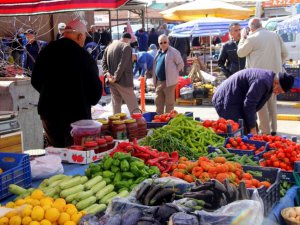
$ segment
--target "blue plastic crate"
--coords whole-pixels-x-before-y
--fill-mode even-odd
[[[280,179],[284,181],[287,181],[291,183],[295,183],[295,178],[294,180],[293,172],[286,171],[282,170],[281,172],[281,176]],[[294,165],[294,171],[300,175],[300,162],[295,162]]]
[[[258,177],[254,176],[254,178],[260,181],[268,181],[272,184],[269,189],[267,189],[263,186],[264,187],[257,188],[259,194],[263,201],[264,205],[264,213],[266,216],[269,212],[278,201],[279,203],[280,197],[280,182],[281,170],[278,168],[257,167],[254,166],[243,166],[243,170],[246,171],[250,170],[262,172],[262,177]],[[251,195],[255,189],[248,189]]]
[[[259,160],[260,160],[265,152],[268,151],[268,143],[266,142],[256,141],[243,139],[243,142],[246,143],[253,144],[255,145],[257,149],[263,146],[265,147],[265,150],[258,154],[257,153],[256,155],[254,150],[244,150],[232,149],[226,148],[230,153],[233,153],[239,155],[246,155],[244,154],[251,156],[253,155],[254,156],[253,159],[258,161]],[[216,148],[212,146],[209,146],[208,151],[208,153],[210,153],[214,152]],[[226,145],[229,141],[229,138],[226,138],[224,145],[225,148],[226,146]]]
[[[31,187],[32,182],[30,164],[30,158],[28,154],[8,153],[0,153],[0,168],[4,171],[0,176],[0,200],[12,195],[8,190],[9,185],[11,184],[15,184],[25,188]]]
[[[143,114],[143,116],[145,119],[147,123],[147,129],[156,128],[158,128],[163,127],[163,126],[168,124],[168,122],[152,122],[152,119],[153,121],[155,115],[157,115],[157,113],[155,112],[147,112]],[[185,112],[184,115],[186,116],[193,117],[193,112]]]

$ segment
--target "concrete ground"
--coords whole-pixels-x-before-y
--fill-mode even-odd
[[[175,106],[175,109],[179,112],[183,113],[184,112],[193,112],[194,116],[195,117],[199,117],[202,119],[215,119],[219,118],[213,106]],[[286,135],[287,137],[296,136],[297,136],[299,142],[300,140],[300,120],[296,121],[288,120],[278,120],[278,134],[282,135]],[[288,115],[292,115],[294,117],[300,118],[300,109],[295,106],[300,104],[296,102],[292,102],[278,101],[277,104],[278,110],[278,114]],[[154,104],[147,104],[146,107],[146,111],[151,112],[155,112],[156,108]],[[101,102],[105,103],[109,103],[110,101],[110,96],[103,96],[101,100]]]

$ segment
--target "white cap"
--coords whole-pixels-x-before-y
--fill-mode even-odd
[[[68,23],[63,31],[64,32],[68,31],[70,32],[74,31],[72,32],[86,33],[89,37],[90,35],[88,33],[87,29],[85,24],[79,20],[73,20]]]
[[[65,29],[66,25],[65,23],[59,23],[58,25],[58,29]]]

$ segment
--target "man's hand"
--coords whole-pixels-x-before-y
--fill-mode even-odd
[[[248,35],[248,32],[246,28],[243,28],[241,31],[241,37],[244,39],[246,39]]]

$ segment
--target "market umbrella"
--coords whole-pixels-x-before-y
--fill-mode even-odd
[[[196,19],[200,17],[219,17],[231,19],[236,19],[240,20],[248,18],[253,14],[252,10],[217,0],[197,0],[195,1],[180,5],[161,12],[164,18],[170,20],[177,20],[190,21]]]
[[[300,15],[298,14],[281,22],[277,24],[277,29],[279,32],[280,33],[300,33]]]
[[[115,9],[125,4],[129,0],[69,0],[0,0],[0,16],[9,16],[26,15],[30,15],[52,13],[61,12],[85,10],[108,9]]]

